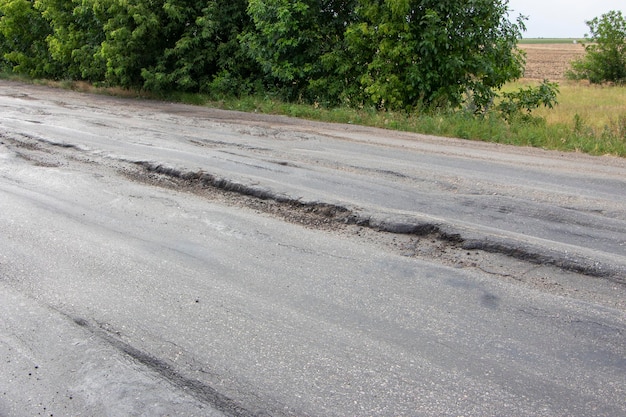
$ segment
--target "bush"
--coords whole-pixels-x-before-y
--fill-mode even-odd
[[[532,111],[542,106],[553,108],[557,103],[557,96],[559,92],[558,84],[545,80],[537,87],[532,87],[522,88],[514,92],[502,93],[502,99],[495,109],[502,115],[505,120],[509,121],[515,118],[530,119]]]
[[[586,23],[591,33],[587,36],[586,55],[582,58],[573,62],[571,70],[567,74],[568,78],[577,80],[584,79],[588,80],[592,83],[598,83],[611,82],[619,84],[626,83],[626,20],[620,11],[611,11]]]
[[[33,6],[32,2],[25,0],[0,0],[0,63],[2,70],[26,75],[32,77],[56,77],[59,70],[52,61],[47,46],[46,37],[52,32],[48,24]]]

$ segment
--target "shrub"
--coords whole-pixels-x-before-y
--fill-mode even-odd
[[[510,121],[511,119],[520,117],[524,119],[529,119],[533,110],[543,106],[551,108],[558,104],[557,97],[559,91],[558,84],[545,80],[537,87],[520,88],[518,91],[502,93],[502,99],[495,109],[502,115],[505,120]]]
[[[611,82],[621,84],[626,82],[626,19],[620,11],[611,11],[587,22],[591,34],[587,36],[586,53],[584,57],[573,62],[570,70],[566,75],[571,79],[585,79],[593,83]]]
[[[46,38],[51,32],[49,25],[43,18],[40,12],[34,8],[32,2],[25,0],[0,0],[0,64],[3,70],[10,71],[34,77],[57,76],[58,70],[51,61],[46,42]]]

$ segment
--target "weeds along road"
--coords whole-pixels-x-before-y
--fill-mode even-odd
[[[241,113],[174,104],[93,96],[0,80],[0,416],[56,415],[341,416],[349,415],[626,416],[626,160],[566,154]]]

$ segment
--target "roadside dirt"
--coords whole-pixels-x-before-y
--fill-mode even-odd
[[[325,204],[308,205],[290,201],[282,201],[238,189],[231,189],[206,181],[200,181],[201,175],[177,175],[140,164],[104,157],[74,148],[42,142],[29,137],[12,137],[0,135],[0,146],[6,146],[22,159],[35,166],[54,169],[81,170],[93,171],[99,175],[120,175],[130,180],[148,185],[167,188],[176,192],[192,193],[215,203],[253,211],[258,214],[276,217],[291,223],[360,241],[403,256],[488,274],[499,280],[529,287],[540,291],[581,300],[597,302],[608,307],[626,310],[626,286],[613,281],[588,276],[549,265],[538,264],[499,253],[464,249],[454,237],[441,234],[438,230],[417,230],[410,233],[392,233],[378,229],[344,208]]]

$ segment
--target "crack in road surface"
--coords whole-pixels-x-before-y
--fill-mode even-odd
[[[245,134],[244,118],[203,120],[204,110],[159,104],[137,105],[127,124],[117,106],[86,106],[102,112],[74,119],[62,112],[36,124],[24,120],[21,105],[1,119],[0,144],[5,215],[0,270],[3,285],[31,294],[32,301],[63,313],[62,323],[79,336],[63,337],[58,330],[34,326],[42,340],[62,338],[58,346],[69,346],[76,337],[87,337],[94,344],[77,346],[95,372],[101,372],[98,355],[88,356],[95,345],[115,358],[108,369],[125,369],[159,383],[161,392],[183,394],[195,405],[183,406],[235,416],[278,415],[396,415],[487,414],[526,415],[558,413],[611,415],[622,409],[623,313],[626,309],[623,257],[614,243],[622,241],[623,199],[614,196],[621,183],[613,174],[570,175],[577,161],[534,158],[510,150],[481,164],[475,153],[459,159],[460,147],[423,159],[418,147],[404,157],[403,145],[372,134],[357,138],[354,130],[334,138],[330,132],[301,135],[261,122]],[[99,387],[107,383],[106,374],[84,390],[86,402],[94,391],[114,404],[115,398]],[[15,407],[28,400],[5,384],[2,389],[14,396]],[[580,177],[594,189],[587,193],[576,182]],[[84,377],[73,373],[67,381],[78,385]],[[129,404],[141,409],[149,395]],[[15,303],[15,309],[24,319],[30,314]],[[537,169],[522,169],[523,160],[537,165]],[[64,348],[43,357],[50,363]],[[558,175],[554,182],[539,177],[550,173]],[[29,397],[43,386],[26,388]],[[14,320],[13,334],[18,334],[20,322]],[[562,162],[567,168],[545,168]],[[598,208],[610,216],[591,214]],[[580,250],[571,256],[562,248]],[[124,386],[111,388],[124,395]]]
[[[79,317],[75,317],[71,319],[79,326],[87,330],[95,336],[105,341],[124,354],[158,374],[163,378],[179,389],[192,395],[199,400],[207,404],[228,416],[237,417],[260,417],[267,414],[263,412],[251,412],[241,406],[234,400],[222,394],[210,386],[195,379],[186,377],[166,362],[125,342],[115,335],[110,329],[106,329],[101,326],[94,326],[87,320]]]
[[[626,271],[622,268],[575,255],[565,256],[560,252],[543,249],[539,250],[533,246],[505,238],[475,235],[471,237],[464,236],[464,232],[448,224],[411,217],[378,217],[361,213],[353,208],[319,201],[304,201],[280,194],[264,187],[247,185],[201,170],[191,171],[152,161],[129,161],[123,158],[110,156],[102,158],[74,145],[25,135],[18,136],[2,133],[0,138],[15,147],[17,156],[38,166],[47,167],[59,167],[64,163],[53,156],[71,152],[64,157],[92,164],[107,165],[113,164],[121,174],[132,180],[183,191],[207,194],[210,189],[211,199],[218,192],[228,196],[230,204],[246,206],[304,226],[321,229],[340,229],[346,226],[355,226],[379,233],[382,241],[389,241],[387,234],[399,236],[422,238],[404,244],[400,250],[407,256],[414,256],[420,253],[461,266],[468,265],[484,270],[484,265],[476,261],[464,262],[459,258],[464,258],[472,251],[502,255],[531,264],[553,266],[559,269],[592,277],[609,279],[617,283],[626,283]],[[512,274],[501,272],[504,276]],[[435,256],[437,250],[442,252]]]
[[[226,205],[244,207],[306,227],[346,234],[350,237],[367,241],[396,252],[404,256],[433,261],[458,268],[474,268],[507,281],[520,283],[559,295],[582,297],[590,295],[581,288],[582,279],[572,280],[573,273],[581,276],[607,279],[619,285],[626,283],[626,272],[621,268],[574,256],[566,257],[560,252],[538,251],[533,247],[513,241],[478,236],[464,237],[463,232],[445,224],[413,218],[391,219],[377,218],[361,213],[358,209],[317,201],[302,201],[262,188],[243,184],[203,171],[189,171],[150,161],[127,159],[110,155],[103,156],[85,149],[32,136],[0,133],[0,140],[15,150],[17,156],[40,167],[55,167],[77,162],[96,169],[108,169],[131,180],[178,191],[191,192]]]
[[[559,254],[536,250],[532,247],[505,239],[497,240],[489,237],[468,239],[463,237],[461,232],[448,225],[419,220],[414,218],[397,221],[391,220],[378,220],[370,216],[364,216],[346,207],[322,202],[305,202],[283,196],[262,188],[257,188],[230,181],[225,178],[220,178],[203,171],[186,171],[157,163],[139,160],[136,164],[149,174],[157,174],[176,181],[177,187],[183,189],[212,188],[264,200],[270,200],[280,204],[288,213],[281,209],[276,213],[287,219],[298,218],[300,223],[316,227],[345,224],[362,226],[379,232],[403,235],[434,238],[444,243],[451,248],[479,251],[501,254],[539,265],[552,265],[565,270],[595,277],[614,279],[618,282],[624,282],[624,269],[615,269],[608,265],[578,257],[564,257]],[[150,177],[139,173],[132,176],[136,179],[163,185],[168,183],[154,176]]]

